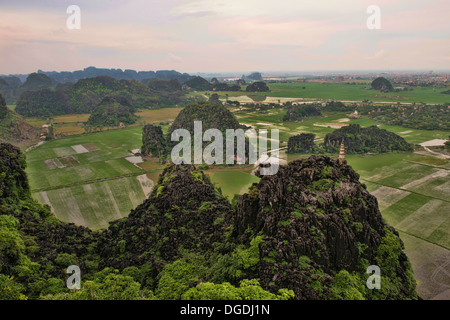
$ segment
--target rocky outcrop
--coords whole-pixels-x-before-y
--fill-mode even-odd
[[[165,138],[161,127],[153,125],[145,125],[143,129],[142,142],[141,153],[147,155],[151,155],[154,157],[160,157],[166,153],[167,142]]]
[[[407,142],[404,138],[392,132],[379,128],[376,126],[362,127],[358,124],[350,124],[327,134],[324,139],[324,145],[327,152],[334,153],[338,151],[342,142],[344,142],[346,153],[368,153],[366,152],[378,153],[389,152],[397,150],[402,151],[413,151],[413,146]]]
[[[328,296],[327,288],[333,285],[334,275],[343,270],[350,272],[360,272],[362,261],[375,261],[377,249],[386,233],[386,226],[378,208],[377,199],[367,191],[365,185],[359,182],[359,175],[349,166],[325,156],[312,156],[305,160],[298,160],[281,167],[276,175],[264,176],[258,184],[254,184],[248,193],[238,199],[234,230],[235,236],[245,243],[251,241],[255,235],[263,235],[264,239],[260,246],[259,278],[262,286],[274,292],[282,288],[294,289],[297,299],[320,299]],[[246,230],[253,230],[249,234]]]
[[[248,193],[238,198],[235,211],[203,172],[191,165],[168,165],[160,176],[157,184],[148,198],[125,218],[112,222],[106,230],[94,232],[86,228],[61,222],[52,216],[48,207],[42,206],[32,199],[25,172],[25,159],[19,149],[9,144],[0,144],[0,215],[10,215],[0,227],[1,231],[15,240],[0,248],[0,272],[16,277],[20,283],[27,287],[27,294],[36,299],[46,291],[42,284],[53,277],[66,280],[64,269],[73,264],[79,265],[87,280],[99,271],[103,276],[117,269],[121,272],[133,273],[142,285],[154,290],[165,267],[188,256],[199,266],[198,271],[182,269],[175,272],[193,279],[194,286],[201,281],[231,282],[235,285],[242,279],[257,279],[263,288],[277,294],[280,288],[293,290],[296,299],[406,299],[417,298],[412,271],[397,232],[384,223],[376,200],[359,181],[359,175],[348,165],[325,156],[312,156],[307,159],[294,161],[280,168],[276,175],[262,177],[259,183],[252,186]],[[373,263],[382,269],[382,289],[375,291],[366,290],[366,267]]]
[[[383,77],[379,77],[375,79],[374,79],[371,84],[371,89],[383,91],[381,92],[389,92],[394,90],[394,89],[390,81]]]
[[[102,248],[102,254],[109,265],[119,268],[134,265],[138,265],[150,261],[169,262],[177,259],[187,252],[200,252],[204,253],[212,249],[214,244],[223,242],[225,238],[224,234],[232,224],[233,213],[229,201],[215,190],[208,177],[191,165],[172,165],[167,167],[161,175],[157,185],[147,200],[132,211],[129,216],[125,219],[114,222],[101,236],[98,246]],[[125,248],[121,259],[120,242]]]

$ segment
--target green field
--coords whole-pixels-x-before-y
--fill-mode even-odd
[[[27,170],[32,190],[45,190],[89,181],[93,181],[116,176],[139,174],[143,171],[124,159],[131,154],[129,150],[141,148],[141,128],[134,128],[104,132],[100,134],[83,135],[70,138],[60,139],[45,143],[41,146],[26,153],[28,166]],[[79,153],[72,147],[82,145],[90,152]]]
[[[347,156],[348,163],[361,175],[361,181],[366,184],[370,192],[377,197],[382,215],[386,222],[396,228],[405,244],[405,250],[411,262],[419,285],[418,290],[423,298],[429,299],[441,293],[450,285],[450,280],[446,274],[448,259],[450,252],[450,172],[448,168],[450,161],[441,159],[436,163],[435,158],[408,153],[395,153],[375,156]]]
[[[376,91],[366,89],[370,88],[370,84],[357,84],[353,85],[340,83],[298,82],[290,82],[288,83],[267,83],[271,92],[257,93],[251,93],[257,95],[270,97],[287,98],[320,99],[342,100],[353,101],[361,101],[365,100],[382,102],[389,101],[437,103],[443,103],[450,102],[450,96],[441,93],[449,88],[417,87],[411,91],[406,91],[383,93]],[[220,97],[224,98],[228,95],[229,100],[240,100],[234,98],[247,95],[245,91],[243,92],[234,92],[220,93]]]
[[[153,170],[145,170],[136,166],[125,159],[131,155],[130,150],[141,148],[142,128],[133,128],[79,136],[50,141],[26,153],[27,163],[27,171],[33,196],[42,203],[51,205],[56,216],[64,221],[74,222],[95,229],[107,227],[109,221],[128,215],[130,211],[143,201],[145,197],[142,185],[137,178]],[[82,145],[84,149],[77,147]]]
[[[212,173],[211,179],[212,183],[221,188],[223,196],[227,196],[230,201],[236,193],[240,195],[246,193],[248,189],[253,183],[258,182],[260,179],[253,175],[242,171],[228,171],[225,170]]]
[[[59,219],[66,222],[71,222],[97,230],[107,227],[109,221],[119,219],[128,215],[130,211],[140,204],[146,198],[137,177],[133,176],[132,177],[120,178],[99,182],[82,184],[74,186],[33,193],[33,197],[42,203],[50,204],[52,209]]]
[[[446,131],[434,131],[413,129],[397,126],[391,126],[380,124],[373,120],[365,118],[355,119],[348,119],[348,114],[344,113],[339,113],[327,114],[326,116],[313,118],[300,122],[283,122],[283,117],[286,113],[286,109],[274,109],[264,112],[231,109],[236,111],[232,112],[238,119],[240,123],[244,123],[260,129],[276,129],[280,130],[280,145],[285,145],[290,136],[306,132],[316,134],[316,139],[324,138],[326,134],[334,131],[338,125],[355,124],[359,124],[364,127],[374,125],[378,125],[381,129],[385,129],[393,132],[403,137],[407,142],[415,144],[435,139],[447,139],[450,134]]]

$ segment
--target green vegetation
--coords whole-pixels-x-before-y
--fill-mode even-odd
[[[256,81],[246,87],[246,91],[249,92],[269,92],[270,90],[266,83],[262,81]]]
[[[167,141],[163,134],[162,128],[159,126],[150,125],[146,125],[143,129],[142,141],[141,154],[149,154],[155,157],[161,157],[168,153],[167,146]]]
[[[311,117],[317,117],[322,115],[320,111],[317,106],[310,104],[302,104],[300,105],[296,105],[289,107],[286,114],[283,118],[283,121],[301,121],[305,119],[307,119]]]
[[[102,99],[102,100],[93,110],[86,124],[87,127],[116,127],[121,124],[132,124],[136,122],[137,118],[134,114],[134,108],[131,104],[127,99],[115,94],[111,94]]]
[[[259,178],[249,173],[241,171],[213,170],[212,171],[211,181],[221,188],[223,195],[227,197],[231,200],[236,194],[240,195],[246,192],[250,186],[254,183],[259,181]]]
[[[334,297],[352,298],[356,296],[353,287],[359,288],[364,281],[361,271],[352,271],[360,276],[359,281],[351,285],[353,294],[347,292],[348,283],[337,278],[333,291],[324,281],[331,273],[326,273],[317,262],[324,257],[326,248],[313,247],[315,254],[295,256],[282,261],[273,244],[289,247],[289,240],[272,242],[273,232],[268,229],[269,235],[262,234],[257,228],[234,232],[232,228],[248,221],[244,215],[236,221],[230,203],[216,191],[206,175],[192,166],[168,166],[160,176],[157,187],[148,198],[127,217],[113,221],[105,231],[97,232],[58,220],[50,214],[50,208],[38,205],[32,198],[25,173],[25,161],[18,149],[8,145],[1,145],[1,163],[8,168],[4,173],[5,188],[11,192],[1,195],[0,234],[3,240],[0,247],[0,295],[7,299],[88,300],[123,299],[132,300],[157,299],[280,299],[285,300],[298,297],[301,291],[307,296],[325,298]],[[362,298],[393,299],[415,298],[414,291],[415,282],[411,274],[401,277],[406,262],[400,257],[403,253],[398,237],[387,234],[376,248],[376,261],[389,258],[386,264],[387,290],[381,293],[361,292]],[[289,280],[289,272],[297,272],[296,264],[300,264],[306,276],[300,278],[307,286],[292,287],[292,282],[286,281],[287,287],[280,287],[278,282],[268,283],[266,273],[274,281],[272,263],[279,264]],[[82,268],[82,290],[67,290],[64,280],[67,276],[63,270],[74,263]],[[322,246],[323,233],[319,227],[312,226],[311,231],[317,246]],[[296,224],[279,220],[275,232],[286,230]],[[329,175],[331,171],[325,168],[322,175]],[[279,214],[279,209],[273,208],[272,214]],[[245,214],[245,207],[239,207]],[[332,291],[335,295],[326,296]]]
[[[388,92],[393,91],[393,87],[390,81],[383,77],[379,77],[374,80],[373,80],[371,84],[371,88],[375,90],[379,90],[382,92]]]
[[[90,113],[101,101],[105,97],[113,93],[129,100],[131,105],[135,108],[152,108],[161,107],[173,104],[180,101],[180,94],[179,90],[173,90],[171,83],[166,86],[160,84],[156,85],[153,83],[147,85],[135,80],[118,80],[105,76],[101,76],[94,78],[81,79],[74,84],[70,83],[58,84],[54,90],[46,89],[34,91],[27,91],[22,94],[17,102],[16,111],[20,114],[29,117],[84,113]],[[168,87],[168,92],[163,89]]]
[[[368,153],[366,152],[378,153],[389,152],[397,150],[402,151],[412,151],[413,147],[401,137],[384,129],[381,129],[376,126],[372,126],[364,128],[357,124],[351,124],[326,135],[324,141],[324,146],[328,152],[338,152],[341,143],[344,141],[346,153]]]
[[[0,93],[0,120],[4,119],[7,115],[8,114],[8,110],[5,99],[4,99],[2,95]]]
[[[97,256],[91,245],[86,259],[86,252],[49,258],[49,265],[43,258],[37,278],[42,276],[46,280],[23,282],[24,277],[17,277],[19,270],[34,270],[38,268],[22,256],[19,267],[0,277],[0,294],[16,299],[45,297],[49,299],[104,299],[113,298],[148,299],[161,298],[179,284],[183,289],[176,295],[182,298],[241,297],[242,282],[255,281],[255,297],[278,294],[271,283],[255,278],[255,271],[259,261],[250,245],[219,245],[207,254],[198,254],[195,268],[187,268],[187,281],[171,276],[173,283],[168,280],[169,268],[160,287],[159,282],[163,275],[162,269],[151,269],[158,265],[170,266],[173,262],[161,258],[160,253],[169,248],[178,228],[183,232],[194,234],[191,219],[174,226],[159,222],[150,224],[155,233],[148,235],[144,231],[150,223],[136,223],[126,225],[135,231],[126,233],[108,247],[118,264],[111,263],[111,268],[103,272],[104,259]],[[141,127],[87,135],[49,142],[27,153],[28,170],[34,198],[43,204],[49,202],[60,220],[88,225],[94,229],[104,229],[108,227],[107,221],[124,218],[145,199],[145,193],[136,177],[146,173],[156,181],[159,174],[157,161],[146,161],[140,169],[123,159],[130,155],[129,150],[141,146]],[[405,152],[396,152],[373,155],[346,155],[347,162],[361,175],[361,180],[378,199],[380,210],[386,222],[399,230],[401,239],[405,241],[405,249],[415,272],[437,257],[433,253],[445,254],[450,245],[448,219],[440,213],[448,211],[448,182],[445,176],[428,177],[450,166],[448,160]],[[388,299],[401,294],[397,288],[400,283],[409,289],[414,285],[410,271],[402,276],[393,272],[404,260],[397,237],[387,231],[377,252],[378,259],[397,259],[382,266],[389,271],[390,279],[382,284],[383,291],[370,291],[365,286],[364,254],[368,250],[360,242],[357,249],[361,257],[361,267],[355,271],[337,269],[331,273],[318,269],[314,259],[327,259],[324,250],[312,249],[312,255],[296,257],[296,262],[286,260],[275,252],[261,256],[261,263],[276,263],[277,277],[289,279],[284,273],[287,265],[297,263],[301,268],[312,272],[310,282],[303,285],[334,299],[354,299],[367,298]],[[258,104],[233,113],[239,121],[260,128],[278,128],[284,146],[291,136],[306,133],[314,134],[319,139],[334,131],[333,125],[341,123],[356,106],[352,103],[332,102],[321,108],[323,117],[306,119],[300,123],[292,121],[282,121],[288,109]],[[445,126],[446,109],[441,106],[418,106],[423,115],[419,125],[397,122],[390,114],[394,107],[371,103],[363,103],[357,108],[363,118],[349,119],[344,124],[359,124],[361,128],[382,123],[379,128],[393,132],[414,144],[437,138],[449,138]],[[374,91],[363,89],[363,84],[354,85],[315,83],[268,83],[273,96],[291,93],[298,95],[324,95],[325,88],[332,97],[354,96],[348,100],[367,97],[371,100],[388,100],[395,96],[370,97]],[[248,185],[254,182],[247,168],[210,168],[205,172],[228,199],[245,192]],[[41,270],[51,270],[53,265],[63,269],[63,264],[74,259],[86,262],[87,278],[83,280],[82,291],[69,294],[64,286],[65,274],[52,275]],[[33,244],[18,240],[23,234],[21,223],[6,220],[2,225],[7,239],[12,239],[11,251],[26,255],[36,249]],[[197,210],[168,201],[164,210],[146,210],[149,214],[174,219],[174,210],[211,212],[211,199],[202,199]],[[121,264],[136,253],[134,243],[143,234],[149,238],[158,238],[150,250],[138,252],[150,263],[140,264],[135,259],[125,268]],[[390,93],[405,101],[436,101],[432,88],[418,87],[411,91]],[[280,203],[290,209],[289,214],[291,218],[283,217],[274,224],[280,228],[289,228],[291,221],[308,218],[308,209]],[[338,187],[323,170],[323,178],[310,185],[315,193]],[[351,221],[351,212],[343,210],[343,219],[355,233],[365,233],[365,226]],[[326,198],[317,196],[317,208],[309,207],[319,220],[331,208],[321,208]],[[421,278],[421,270],[418,274],[420,295],[426,298],[434,296],[426,288],[429,278]],[[164,184],[154,188],[156,198],[164,201],[168,191]],[[220,214],[209,223],[215,228],[225,226],[227,219]],[[113,282],[131,282],[131,292],[120,296],[125,287],[113,287]],[[51,225],[62,226],[45,208],[45,220]],[[204,186],[206,181],[200,173],[194,172],[193,178]],[[78,153],[71,146],[82,145],[90,152]],[[410,106],[400,105],[394,110],[408,113]],[[200,234],[193,242],[196,248],[203,245]],[[285,189],[289,192],[298,192],[294,183]],[[296,159],[305,155],[289,154],[286,159]],[[79,216],[74,215],[76,205],[81,203]],[[323,282],[328,275],[333,278],[332,284]],[[437,119],[431,118],[428,108],[438,115]],[[418,130],[419,127],[440,129],[434,131]],[[257,188],[252,188],[252,197],[258,197]],[[255,230],[248,227],[247,235],[251,237]],[[166,122],[161,128],[161,132],[168,132]],[[321,242],[321,235],[317,233],[314,241]],[[104,273],[115,275],[105,281]],[[78,231],[67,235],[76,239]],[[264,99],[266,94],[252,93]],[[332,156],[337,156],[337,149],[332,149]],[[191,204],[197,201],[192,197],[188,197]],[[257,244],[264,248],[266,244],[262,241]],[[277,211],[269,206],[271,215]],[[167,176],[167,181],[173,181],[174,177]],[[184,264],[180,263],[176,267],[184,268]],[[186,253],[181,247],[180,256]],[[166,121],[163,113],[160,121]],[[36,262],[34,255],[30,260]],[[19,222],[24,220],[16,216]]]
[[[192,137],[194,133],[194,121],[202,121],[202,133],[211,128],[215,128],[223,132],[227,129],[236,129],[240,127],[239,123],[230,111],[222,105],[218,103],[208,102],[196,102],[198,103],[193,103],[187,106],[180,112],[170,128],[170,134],[177,129],[187,129],[191,134]]]
[[[290,153],[312,153],[314,150],[314,145],[315,147],[314,141],[315,135],[310,133],[302,133],[302,134],[289,137],[288,143],[288,147],[287,152]]]
[[[213,86],[213,85],[203,78],[199,76],[197,76],[187,80],[184,84],[184,85],[193,90],[200,91],[205,91],[212,90]]]
[[[432,130],[450,130],[450,110],[448,104],[440,105],[427,105],[419,104],[405,105],[393,104],[393,105],[373,107],[374,106],[363,106],[359,109],[361,114],[366,115],[371,119],[378,121],[387,125],[394,125],[417,129]]]
[[[326,100],[363,101],[383,102],[388,101],[395,102],[438,103],[442,104],[450,102],[448,95],[442,94],[437,90],[431,86],[416,86],[411,90],[385,93],[381,93],[370,89],[370,83],[358,82],[353,84],[322,82],[303,82],[275,82],[267,84],[270,90],[270,97],[289,98],[320,99]],[[236,100],[235,98],[241,96],[243,92],[229,92],[230,100]],[[262,95],[267,95],[267,93],[258,93]]]

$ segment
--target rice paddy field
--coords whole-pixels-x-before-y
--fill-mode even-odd
[[[155,160],[135,161],[131,150],[140,149],[142,138],[142,123],[133,127],[90,134],[75,135],[47,142],[27,152],[27,171],[33,195],[39,202],[49,205],[56,216],[64,221],[76,223],[97,230],[106,228],[109,222],[126,216],[148,196],[164,167]],[[378,200],[380,210],[386,222],[396,228],[405,245],[405,250],[412,264],[418,284],[418,291],[422,298],[444,297],[450,300],[450,173],[450,160],[439,158],[432,154],[423,154],[407,152],[376,155],[347,155],[346,160],[360,175],[360,180]],[[263,113],[254,111],[231,109],[240,122],[259,128],[280,130],[280,146],[285,146],[289,137],[303,132],[314,133],[319,140],[338,126],[357,123],[363,126],[376,125],[371,119],[348,119],[348,114],[336,113],[302,122],[282,122],[285,110],[273,109]],[[235,194],[244,194],[250,185],[260,179],[251,174],[252,166],[232,167],[213,167],[205,171],[216,186],[221,188],[223,194],[231,200]],[[443,131],[426,131],[394,126],[379,125],[384,129],[397,133],[411,143],[417,144],[436,139],[447,139],[450,133]],[[181,108],[144,111],[141,115],[142,121],[155,123],[173,121]],[[281,158],[290,161],[307,155],[287,155],[281,151]],[[167,132],[167,124],[162,129]]]
[[[310,99],[326,99],[352,101],[358,101],[367,100],[381,102],[391,101],[395,102],[399,101],[408,103],[413,102],[438,103],[443,103],[450,102],[450,98],[445,94],[440,94],[449,88],[417,87],[410,91],[406,91],[383,93],[377,91],[369,90],[371,83],[358,83],[354,84],[323,82],[295,82],[283,83],[280,82],[276,83],[267,83],[271,92],[255,93],[251,95],[268,96],[270,102],[271,97],[275,97],[276,102],[280,99],[285,98]],[[234,100],[248,102],[248,98],[244,92],[228,92],[220,94],[221,99],[226,97],[230,100]]]
[[[57,217],[64,221],[86,226],[93,229],[100,229],[108,226],[108,222],[125,216],[145,199],[153,185],[153,180],[149,176],[160,167],[156,164],[150,169],[146,170],[133,163],[130,159],[133,155],[130,150],[140,149],[142,137],[142,128],[130,128],[94,134],[84,135],[55,140],[46,143],[26,153],[27,161],[27,171],[33,195],[39,202],[49,205]]]
[[[398,153],[373,156],[347,156],[348,163],[361,175],[360,181],[365,183],[371,193],[377,197],[381,214],[388,224],[395,227],[404,243],[406,252],[412,264],[421,297],[427,299],[437,297],[449,299],[450,279],[449,273],[450,251],[450,161],[441,159],[438,163],[431,157],[408,153]]]

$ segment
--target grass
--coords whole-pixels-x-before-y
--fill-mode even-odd
[[[255,182],[259,182],[260,179],[255,176],[245,172],[239,171],[217,171],[211,173],[211,179],[212,183],[216,185],[216,187],[220,187],[224,196],[228,197],[229,201],[233,198],[236,193],[240,195],[247,192],[249,187]]]
[[[140,148],[141,144],[141,128],[134,128],[132,129],[125,129],[118,131],[110,131],[98,134],[85,135],[64,139],[60,139],[45,143],[41,146],[30,151],[26,154],[28,166],[27,172],[32,190],[42,190],[88,181],[123,175],[140,173],[142,170],[125,160],[124,157],[128,156],[130,149]],[[75,165],[50,170],[45,160],[56,160],[69,156],[73,158]],[[88,153],[78,153],[71,147],[85,144],[96,151],[86,152]]]
[[[85,133],[85,130],[81,123],[88,121],[90,114],[75,114],[73,115],[62,115],[53,117],[53,121],[56,135],[59,133],[65,136]],[[152,110],[144,109],[135,113],[139,118],[137,122],[129,127],[140,127],[146,124],[158,123],[163,122],[173,121],[178,114],[183,108],[163,108],[161,109],[156,109]],[[49,123],[49,119],[44,117],[42,118],[26,118],[26,122],[31,125],[39,128],[43,125]],[[108,128],[111,129],[119,129],[117,128]],[[108,127],[103,131],[107,131]]]
[[[367,100],[380,102],[393,101],[408,102],[443,103],[450,102],[450,98],[447,95],[439,93],[449,88],[417,87],[411,91],[407,91],[383,93],[373,90],[369,90],[371,84],[367,83],[359,83],[354,85],[342,83],[320,82],[292,82],[288,83],[267,83],[271,92],[255,93],[248,93],[244,91],[230,92],[217,92],[221,99],[226,99],[227,95],[229,100],[236,100],[242,102],[251,102],[247,95],[274,98],[273,103],[284,98],[311,99],[331,99],[336,100],[359,101]]]
[[[383,197],[378,199],[382,208],[382,214],[387,223],[404,232],[443,247],[450,249],[450,206],[449,198],[450,188],[450,183],[447,176],[426,178],[430,175],[444,169],[431,166],[427,163],[430,157],[403,152],[362,157],[357,155],[347,156],[347,161],[361,176],[362,182],[369,186],[369,191],[376,193],[383,187],[389,187],[404,193],[397,197],[392,193],[379,193]],[[398,189],[412,182],[411,187]]]
[[[45,192],[58,218],[63,221],[68,222],[73,222],[80,225],[83,225],[95,230],[106,228],[109,221],[119,219],[128,215],[131,209],[133,209],[143,201],[145,197],[140,184],[136,177],[127,177],[106,181],[79,185],[46,191]],[[41,192],[36,192],[32,195],[39,201],[46,203]]]
[[[445,103],[450,101],[449,97],[439,92],[444,91],[448,88],[437,89],[430,87],[418,87],[411,91],[407,91],[384,93],[372,90],[366,90],[371,86],[367,84],[360,84],[354,85],[334,83],[319,83],[309,82],[307,83],[274,83],[269,85],[271,92],[266,95],[280,97],[311,98],[357,101],[367,100],[376,101],[391,101],[414,102],[439,103]]]

